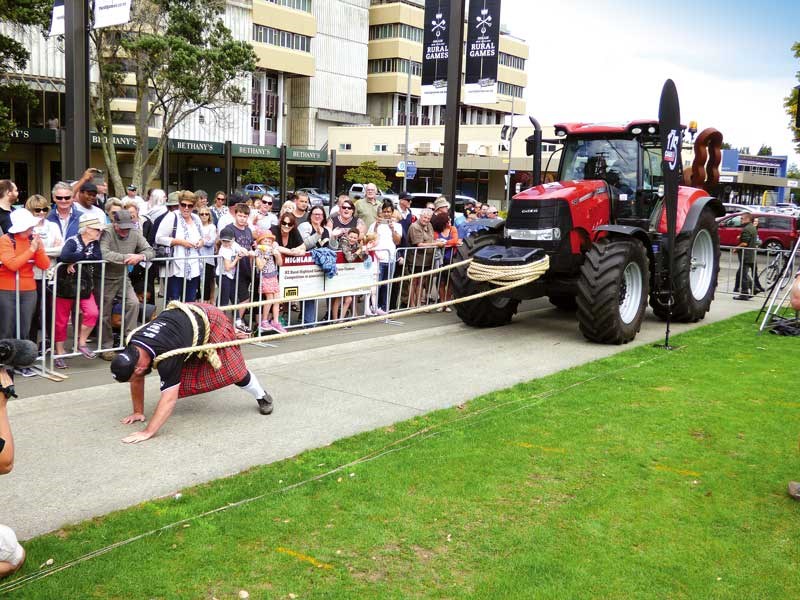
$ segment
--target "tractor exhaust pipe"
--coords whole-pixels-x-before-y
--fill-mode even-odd
[[[539,122],[533,117],[529,115],[529,119],[534,129],[533,135],[526,138],[526,154],[533,157],[533,163],[532,180],[533,186],[537,186],[541,184],[542,152],[542,131]]]

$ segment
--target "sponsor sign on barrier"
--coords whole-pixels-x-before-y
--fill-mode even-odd
[[[331,278],[326,277],[321,268],[315,264],[311,254],[295,257],[285,256],[283,265],[279,270],[280,294],[285,298],[290,299],[300,296],[319,294],[336,295],[339,291],[364,285],[363,290],[351,291],[341,295],[352,295],[368,292],[370,288],[376,284],[378,277],[378,262],[373,254],[370,265],[362,261],[350,263],[346,261],[341,253],[337,253],[337,275]]]

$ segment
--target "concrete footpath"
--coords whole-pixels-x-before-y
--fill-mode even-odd
[[[0,522],[13,526],[21,540],[187,487],[232,474],[256,465],[277,461],[345,437],[466,401],[482,394],[581,364],[639,345],[664,340],[664,324],[648,311],[644,326],[632,345],[606,346],[586,342],[580,334],[573,314],[557,311],[544,300],[525,303],[510,327],[482,330],[465,327],[453,313],[424,314],[398,324],[379,324],[288,339],[274,348],[247,347],[248,364],[275,399],[275,412],[267,418],[258,414],[255,400],[235,387],[179,401],[172,417],[154,439],[130,447],[119,440],[142,423],[127,427],[119,422],[131,409],[127,385],[114,383],[104,361],[71,360],[70,379],[62,383],[16,378],[20,399],[8,403],[17,449],[15,471],[0,479]],[[738,303],[720,294],[706,319],[697,324],[672,326],[675,333],[760,307],[760,300]],[[148,377],[146,412],[150,416],[158,396],[158,377]]]

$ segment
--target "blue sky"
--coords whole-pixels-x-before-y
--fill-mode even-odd
[[[763,143],[772,146],[774,154],[789,154],[789,162],[800,163],[800,156],[796,155],[782,102],[793,86],[800,84],[795,77],[800,64],[791,54],[791,45],[800,39],[800,0],[770,0],[758,2],[733,0],[646,2],[631,0],[503,0],[501,21],[516,35],[529,41],[531,52],[527,67],[529,82],[526,94],[528,112],[545,125],[560,121],[623,121],[656,116],[661,84],[672,77],[679,91],[682,121],[697,120],[700,128],[715,126],[734,147],[749,146],[754,154]]]

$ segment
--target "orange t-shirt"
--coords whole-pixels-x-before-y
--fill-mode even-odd
[[[19,273],[19,291],[32,291],[36,289],[33,268],[34,264],[41,269],[47,269],[51,264],[43,246],[35,253],[30,246],[30,241],[26,235],[14,234],[16,249],[9,234],[0,236],[0,290],[11,291],[16,290],[16,274]]]

